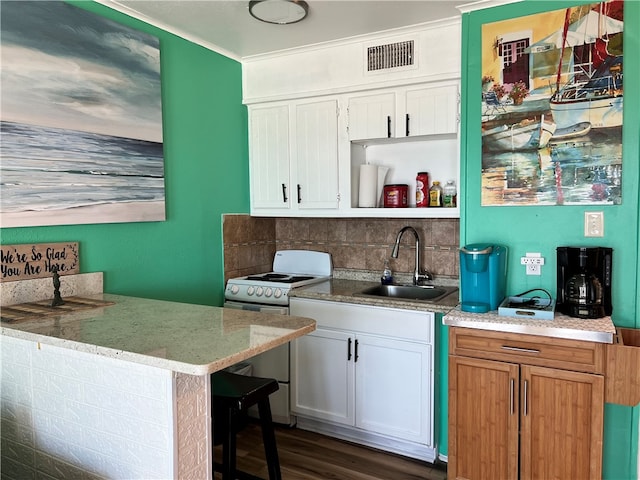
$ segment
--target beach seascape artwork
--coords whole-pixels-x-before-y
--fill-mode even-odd
[[[616,205],[622,203],[623,50],[623,0],[611,0],[485,24],[482,28],[482,78],[477,80],[482,86],[482,206],[559,205]]]
[[[2,1],[0,37],[0,85],[2,89],[0,115],[0,226],[7,227],[157,221],[165,220],[164,165],[163,147],[159,40],[155,37],[129,28],[62,1]]]

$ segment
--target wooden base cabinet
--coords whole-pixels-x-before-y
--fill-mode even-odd
[[[585,342],[454,328],[450,330],[449,386],[449,431],[448,478],[453,479],[574,479],[601,479],[604,395],[604,378],[602,374],[602,346]],[[568,355],[592,352],[592,362],[585,362],[584,369],[594,373],[565,370],[557,353],[565,348]],[[462,356],[462,352],[480,357]]]

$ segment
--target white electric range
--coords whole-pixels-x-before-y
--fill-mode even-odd
[[[331,255],[324,252],[301,250],[280,250],[275,253],[271,272],[264,273],[229,279],[226,284],[224,307],[256,311],[267,313],[289,314],[289,293],[292,289],[324,281],[330,279],[333,271]],[[294,426],[295,420],[290,411],[290,344],[286,344],[246,360],[251,365],[252,375],[262,377],[278,379],[280,389],[270,397],[273,422]]]

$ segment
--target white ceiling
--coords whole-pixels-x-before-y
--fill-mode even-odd
[[[309,12],[308,17],[299,23],[288,25],[277,25],[260,22],[248,13],[248,0],[97,0],[102,4],[154,25],[227,56],[240,60],[246,57],[297,47],[357,36],[406,26],[410,26],[460,16],[460,11],[456,8],[465,0],[308,0]]]

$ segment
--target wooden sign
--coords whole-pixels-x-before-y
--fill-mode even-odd
[[[77,242],[71,243],[28,244],[18,245],[0,245],[1,267],[0,282],[5,282],[47,277],[51,277],[56,266],[60,275],[79,274],[79,247]]]

